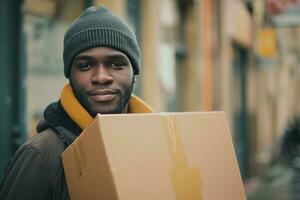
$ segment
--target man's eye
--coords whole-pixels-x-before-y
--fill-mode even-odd
[[[111,68],[118,70],[122,69],[125,65],[126,66],[127,65],[123,62],[119,61],[112,61],[114,62],[110,62],[109,65]]]
[[[83,71],[86,71],[92,68],[93,66],[91,64],[87,63],[82,63],[78,65],[79,69]]]

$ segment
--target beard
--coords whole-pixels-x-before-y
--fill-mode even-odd
[[[101,114],[118,114],[127,112],[126,108],[128,109],[127,107],[133,90],[134,82],[133,80],[130,85],[126,88],[125,88],[124,92],[119,91],[118,99],[115,100],[117,101],[115,106],[111,107],[111,105],[106,105],[104,104],[100,106],[95,105],[94,106],[92,102],[89,102],[88,98],[85,96],[80,94],[82,94],[82,93],[77,91],[73,86],[72,81],[70,81],[70,83],[73,89],[74,94],[76,98],[79,102],[91,116],[95,117],[98,113]]]
[[[114,107],[116,108],[107,112],[102,112],[99,114],[118,114],[123,113],[125,108],[126,108],[129,103],[129,99],[130,100],[133,89],[133,83],[124,91],[124,95],[120,95],[119,97],[119,101],[116,107]],[[92,116],[94,116],[98,113],[94,113],[94,115]]]

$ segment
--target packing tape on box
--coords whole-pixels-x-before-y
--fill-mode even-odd
[[[170,170],[170,175],[174,190],[176,194],[177,200],[202,200],[202,187],[201,174],[198,168],[189,167],[185,154],[179,131],[177,125],[176,120],[176,116],[171,114],[166,113],[162,113],[161,115],[163,122],[166,137],[169,151],[173,166],[173,169]]]

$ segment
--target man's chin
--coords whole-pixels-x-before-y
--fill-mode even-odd
[[[120,113],[122,109],[119,109],[120,105],[119,107],[120,101],[119,103],[119,98],[115,98],[111,101],[108,101],[96,102],[92,100],[90,100],[90,115],[91,113],[94,117],[97,114],[113,114]]]
[[[105,104],[103,105],[94,105],[91,114],[94,116],[96,116],[96,114],[118,114],[123,113],[125,108],[124,107],[119,105],[120,104],[114,105]],[[111,102],[112,104],[114,103],[112,102]]]
[[[92,112],[94,117],[95,116],[97,115],[95,114],[119,114],[123,112],[123,110],[119,109],[115,108],[117,109],[104,109],[106,110],[102,109],[99,109]]]
[[[131,87],[129,88],[128,88],[123,96],[122,96],[120,92],[119,95],[118,95],[110,101],[104,101],[102,102],[98,101],[94,101],[94,99],[88,99],[88,104],[90,109],[88,109],[90,114],[93,116],[96,116],[96,114],[117,114],[126,113],[127,111],[127,106],[131,95],[132,89],[132,87]]]

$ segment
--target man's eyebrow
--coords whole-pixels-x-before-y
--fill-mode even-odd
[[[79,55],[75,57],[74,61],[83,60],[92,60],[92,57],[87,55]]]
[[[108,55],[107,58],[110,59],[126,59],[126,60],[130,58],[128,58],[124,55],[122,54],[110,54],[112,55]]]
[[[107,55],[105,59],[111,60],[116,59],[122,59],[128,61],[130,61],[128,57],[127,56],[122,54],[117,53],[115,54]],[[83,60],[85,61],[89,61],[94,59],[94,57],[89,55],[79,55],[74,58],[74,62],[77,61]]]

